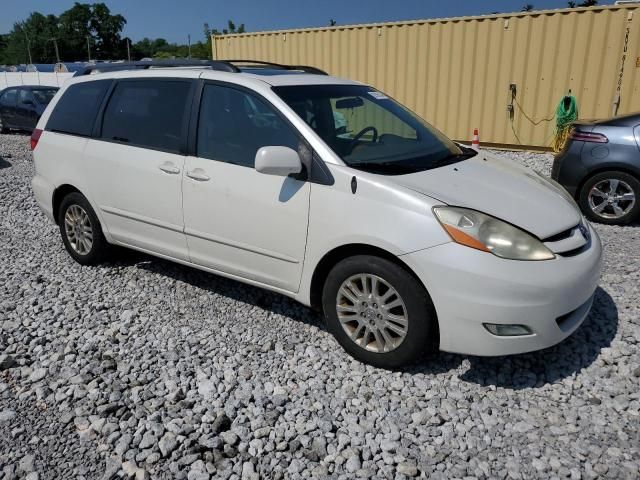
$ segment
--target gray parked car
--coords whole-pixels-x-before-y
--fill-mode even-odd
[[[564,148],[555,158],[552,170],[552,178],[562,185],[575,198],[584,214],[593,221],[610,224],[628,224],[640,216],[640,113],[636,113],[600,121],[581,121],[574,124],[568,141]]]
[[[0,132],[3,133],[10,129],[33,131],[42,113],[59,89],[58,87],[42,86],[12,86],[0,91]]]

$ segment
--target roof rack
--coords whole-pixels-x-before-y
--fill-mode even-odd
[[[288,70],[301,71],[306,73],[322,75],[328,75],[328,73],[316,67],[304,65],[288,65],[258,60],[237,59],[223,60],[233,65],[237,63],[244,64],[249,67],[258,68],[270,68]]]
[[[324,75],[328,75],[326,72],[315,67],[302,65],[288,65],[256,60],[164,60],[162,61],[142,61],[111,63],[99,63],[85,66],[76,72],[74,76],[79,76],[88,75],[94,73],[141,69],[181,67],[199,67],[219,71],[235,73],[241,72],[241,69],[234,64],[241,64],[245,67],[254,68],[267,68],[280,69],[290,71],[299,71],[312,74]]]
[[[75,76],[89,75],[93,73],[126,70],[157,68],[186,67],[197,67],[208,68],[213,70],[236,73],[241,70],[227,61],[199,60],[171,60],[169,61],[142,61],[111,63],[99,63],[87,66],[75,73]]]

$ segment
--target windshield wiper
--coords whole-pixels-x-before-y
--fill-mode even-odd
[[[450,154],[444,157],[433,162],[434,166],[435,165],[443,166],[445,164],[449,164],[468,159],[473,157],[479,154],[475,150],[469,149],[467,150],[463,150],[462,153],[456,154]]]
[[[415,166],[410,165],[406,165],[399,162],[355,162],[346,164],[350,167],[356,168],[385,171],[387,172],[391,171],[400,172],[413,172],[416,170]]]

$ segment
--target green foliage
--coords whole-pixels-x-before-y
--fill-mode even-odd
[[[144,38],[131,46],[131,54],[132,60],[138,60],[142,58],[168,59],[179,58],[188,58],[189,54],[189,49],[188,45],[169,44],[164,38],[154,39]],[[210,44],[206,42],[196,42],[191,45],[191,58],[196,59],[211,59],[211,51]]]
[[[574,1],[568,1],[568,5],[570,8],[581,7],[587,7],[594,6],[598,4],[598,0],[586,0],[579,3],[577,3]]]
[[[91,59],[110,60],[127,59],[127,39],[120,36],[127,20],[121,15],[112,13],[104,3],[87,4],[76,2],[72,7],[58,16],[33,12],[24,21],[15,23],[11,32],[0,36],[0,64],[14,64],[29,63],[29,50],[33,63],[54,63],[56,59],[53,38],[57,41],[61,61],[80,61],[88,59],[87,43],[91,47]],[[170,43],[164,38],[151,39],[144,38],[136,43],[130,42],[131,59],[152,58],[160,59],[189,58],[189,45]],[[208,59],[212,58],[211,34],[238,34],[246,32],[244,23],[238,25],[229,19],[226,26],[223,30],[211,29],[207,23],[203,24],[205,40],[196,42],[191,45],[191,59]]]
[[[112,15],[109,9],[104,3],[86,4],[77,3],[58,17],[54,15],[44,15],[38,12],[33,12],[24,21],[15,23],[11,32],[3,36],[4,40],[0,44],[0,63],[16,64],[29,62],[29,49],[33,63],[54,63],[56,59],[53,38],[57,41],[61,60],[66,61],[87,60],[87,41],[91,44],[92,58],[109,59],[123,58],[126,53],[126,47],[120,35],[126,21],[122,15]]]
[[[534,10],[534,6],[531,4],[526,4],[522,7],[521,11],[525,12],[529,12]]]

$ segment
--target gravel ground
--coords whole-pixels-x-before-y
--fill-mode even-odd
[[[29,184],[33,169],[26,135],[0,135],[0,479],[119,478],[255,479],[260,478],[503,478],[638,478],[640,469],[640,306],[640,228],[596,226],[606,247],[604,272],[591,315],[574,335],[554,348],[531,354],[493,359],[439,353],[404,371],[391,372],[359,364],[346,355],[324,328],[317,314],[284,297],[140,254],[124,252],[116,262],[96,268],[80,267],[65,253],[56,228],[47,221],[34,202]],[[548,173],[551,156],[538,154],[500,153]]]

